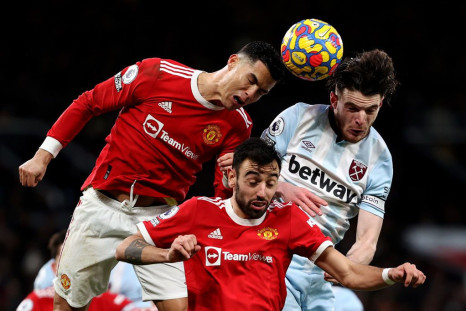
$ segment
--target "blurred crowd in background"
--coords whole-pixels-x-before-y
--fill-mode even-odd
[[[18,166],[33,156],[52,124],[69,104],[80,94],[139,60],[150,57],[170,58],[195,68],[210,71],[223,67],[228,57],[246,42],[257,40],[269,41],[279,49],[282,37],[291,25],[305,18],[318,18],[334,26],[343,38],[345,56],[375,48],[383,49],[392,56],[401,85],[389,105],[383,106],[375,125],[392,151],[394,166],[394,179],[387,204],[384,224],[373,265],[392,266],[408,260],[414,263],[428,275],[425,285],[416,289],[406,289],[398,285],[382,291],[357,293],[367,310],[408,310],[447,311],[466,310],[466,207],[462,195],[466,193],[466,99],[465,80],[466,59],[463,54],[461,27],[466,15],[466,4],[458,3],[454,6],[444,6],[384,3],[379,6],[331,1],[204,1],[162,5],[157,1],[127,0],[93,3],[60,1],[56,0],[30,4],[14,3],[6,14],[11,18],[1,20],[3,26],[1,55],[3,71],[0,79],[3,98],[0,111],[0,310],[13,310],[30,291],[38,270],[49,258],[47,243],[52,234],[67,227],[80,195],[80,186],[89,173],[118,112],[112,113],[93,119],[67,148],[50,165],[44,180],[35,188],[24,188],[19,185]],[[254,121],[253,136],[259,136],[277,114],[296,102],[329,103],[324,81],[310,82],[290,76],[257,103],[246,108]],[[212,195],[212,168],[215,163],[208,163],[188,195]],[[350,230],[345,240],[337,247],[344,251],[354,241],[354,232]]]

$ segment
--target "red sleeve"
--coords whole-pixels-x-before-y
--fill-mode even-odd
[[[16,310],[29,311],[39,311],[44,309],[48,307],[53,309],[53,298],[45,299],[40,300],[34,292],[31,292],[18,306]]]
[[[324,250],[319,248],[320,246],[333,245],[331,242],[331,238],[324,235],[318,226],[309,215],[299,208],[296,204],[291,205],[290,226],[290,241],[289,246],[293,253],[294,253],[307,258],[311,258],[318,251],[320,252]]]
[[[192,227],[195,220],[195,212],[198,200],[194,197],[177,206],[173,207],[168,211],[151,220],[140,223],[138,227],[147,242],[161,248],[169,248],[176,237],[180,235],[189,234],[193,233]]]
[[[148,59],[127,67],[113,77],[97,85],[91,90],[85,92],[72,102],[72,103],[62,114],[54,124],[46,135],[56,139],[65,147],[82,129],[90,119],[103,113],[120,109],[123,107],[137,104],[139,100],[136,91],[141,83],[147,83],[148,77],[156,75],[158,72],[160,59],[155,58],[153,59]],[[152,73],[147,72],[152,69]]]
[[[235,126],[245,130],[239,131],[232,131],[232,134],[227,139],[224,147],[218,156],[219,157],[225,154],[229,153],[233,153],[236,147],[251,136],[252,126],[253,124],[249,115],[243,108],[241,108],[236,110],[237,114],[235,120]],[[233,190],[224,186],[223,181],[223,174],[220,170],[218,165],[215,164],[214,188],[215,192],[215,197],[220,197],[224,199],[231,197]]]

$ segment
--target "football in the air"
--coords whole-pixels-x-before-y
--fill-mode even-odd
[[[281,55],[283,63],[292,74],[304,80],[315,81],[324,79],[331,75],[341,61],[343,56],[343,43],[341,37],[335,28],[329,24],[321,20],[315,19],[305,19],[291,26],[284,36],[281,45]]]

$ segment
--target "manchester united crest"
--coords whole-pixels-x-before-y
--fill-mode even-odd
[[[217,125],[207,125],[207,126],[203,131],[203,140],[206,144],[210,145],[214,144],[218,142],[222,136],[220,129]]]
[[[273,228],[267,227],[264,228],[259,230],[258,231],[257,235],[263,239],[268,240],[272,240],[277,238],[279,233],[278,234],[278,230]]]
[[[66,274],[62,274],[60,280],[60,282],[62,286],[65,290],[68,290],[70,288],[71,284],[71,282],[69,278]]]
[[[352,181],[357,181],[361,180],[364,176],[367,170],[367,165],[364,164],[354,159],[353,160],[350,165],[349,170],[349,177],[350,177]]]

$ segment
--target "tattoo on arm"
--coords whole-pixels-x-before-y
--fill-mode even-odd
[[[133,241],[132,241],[125,251],[125,258],[127,262],[134,264],[143,264],[142,259],[142,252],[144,248],[150,245],[151,244],[146,243],[143,239],[137,239]]]

